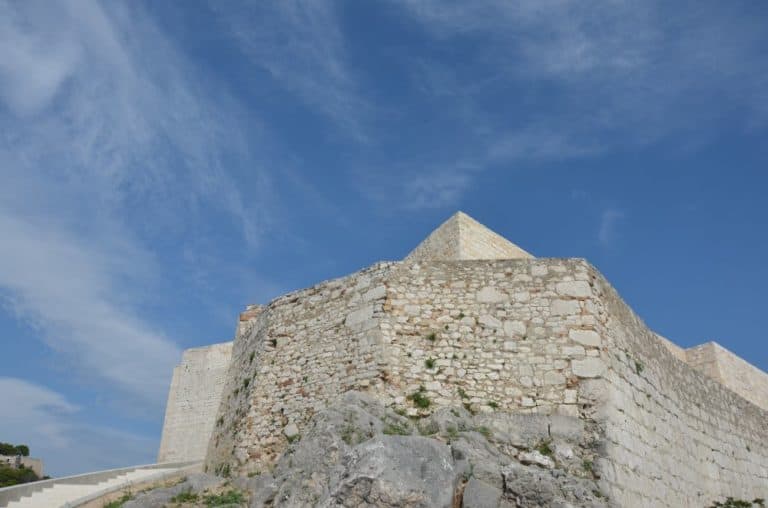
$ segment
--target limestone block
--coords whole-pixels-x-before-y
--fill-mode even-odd
[[[283,430],[284,435],[289,439],[292,439],[299,435],[299,430],[296,424],[292,423],[289,423]]]
[[[562,295],[580,298],[590,297],[592,293],[589,283],[585,281],[564,281],[556,284],[556,292]]]
[[[386,296],[386,288],[383,284],[373,288],[367,291],[363,296],[363,301],[369,302],[375,300],[382,298]]]
[[[564,385],[566,380],[564,375],[560,372],[556,371],[550,371],[545,373],[544,378],[544,385]]]
[[[524,322],[520,321],[505,321],[503,327],[506,334],[511,337],[518,336],[525,336],[527,328]]]
[[[553,300],[550,305],[550,312],[553,316],[564,315],[569,315],[578,314],[580,311],[580,305],[578,301],[570,300]]]
[[[521,463],[527,465],[535,465],[549,469],[553,469],[555,465],[553,460],[549,457],[542,454],[538,450],[534,450],[529,452],[523,452],[519,454],[518,458]]]
[[[596,332],[592,330],[574,329],[569,330],[569,338],[574,341],[587,346],[600,346],[601,342],[600,335]]]
[[[478,302],[483,303],[496,303],[506,301],[509,297],[494,287],[489,286],[485,287],[478,292],[476,296]]]
[[[363,323],[373,317],[373,305],[367,305],[353,311],[348,314],[345,320],[345,325],[352,327]]]
[[[478,321],[480,324],[490,328],[502,328],[502,322],[493,316],[489,315],[483,315],[479,317]]]
[[[589,357],[582,360],[575,360],[571,361],[573,374],[582,378],[593,378],[600,377],[604,371],[604,363],[598,358]]]

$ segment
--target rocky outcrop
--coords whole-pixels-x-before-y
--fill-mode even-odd
[[[243,492],[253,508],[278,507],[393,507],[431,508],[594,507],[609,506],[598,489],[593,468],[595,437],[581,420],[569,417],[494,413],[475,416],[463,408],[441,408],[428,418],[412,419],[396,413],[365,394],[349,391],[334,404],[316,414],[305,434],[296,436],[273,470],[230,480],[231,486]],[[131,507],[149,507],[188,490],[195,491],[217,485],[216,478],[205,480],[195,477],[165,493],[151,492],[131,502]]]
[[[369,395],[349,391],[332,405],[316,414],[304,435],[293,434],[293,441],[272,470],[228,480],[211,475],[194,475],[174,487],[143,493],[124,506],[132,508],[161,507],[187,492],[185,506],[203,505],[205,496],[222,489],[237,489],[252,508],[283,507],[471,508],[598,507],[609,506],[596,484],[597,473],[593,467],[597,435],[580,420],[572,417],[497,413],[475,415],[462,408],[441,408],[427,418],[409,418],[386,408]]]

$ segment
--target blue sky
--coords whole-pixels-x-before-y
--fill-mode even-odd
[[[54,476],[155,460],[170,375],[184,348],[232,339],[237,314],[247,303],[263,303],[284,292],[358,270],[381,259],[400,259],[445,218],[460,208],[537,256],[587,258],[602,271],[649,326],[685,347],[713,339],[767,371],[764,329],[768,207],[766,202],[768,150],[768,2],[549,1],[388,1],[174,2],[0,1],[0,353],[0,441],[26,442]]]

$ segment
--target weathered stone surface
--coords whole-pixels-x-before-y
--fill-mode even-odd
[[[597,347],[601,345],[601,340],[599,334],[593,330],[571,329],[569,332],[569,338],[583,345]]]
[[[204,459],[209,438],[214,428],[234,343],[230,342],[206,347],[189,349],[184,352],[181,364],[175,368],[168,397],[160,447],[158,454],[158,462],[166,462],[200,460]]]
[[[500,320],[490,315],[482,315],[478,318],[478,322],[482,325],[491,328],[501,328],[502,324]]]
[[[504,330],[507,335],[513,337],[518,336],[516,337],[525,336],[527,328],[524,322],[520,321],[504,321]]]
[[[504,301],[508,299],[508,295],[504,294],[494,287],[485,287],[477,292],[477,301],[481,303],[496,303]]]
[[[464,491],[462,501],[462,508],[498,508],[502,493],[501,489],[488,485],[475,478],[471,478],[467,484]]]
[[[405,258],[404,262],[415,262],[456,260],[513,259],[529,259],[533,256],[516,245],[492,231],[462,212],[457,212],[441,225],[431,234]]]
[[[598,358],[586,358],[582,360],[572,360],[572,370],[575,375],[582,378],[594,378],[599,377],[603,374],[605,367],[601,360]]]
[[[550,311],[553,316],[573,315],[580,313],[580,305],[578,301],[574,300],[553,300],[550,307]]]
[[[232,487],[249,492],[251,508],[290,508],[298,506],[339,507],[426,507],[452,508],[458,500],[461,506],[481,508],[486,507],[517,506],[518,499],[550,499],[554,502],[578,499],[568,494],[579,481],[597,491],[594,481],[576,479],[567,471],[578,471],[562,463],[561,468],[537,477],[535,470],[545,471],[536,465],[526,466],[519,463],[517,446],[529,449],[548,435],[574,450],[579,469],[583,455],[591,453],[580,445],[587,437],[583,423],[578,420],[552,416],[495,414],[473,415],[463,408],[442,408],[418,423],[418,429],[407,419],[384,407],[372,397],[350,391],[330,407],[318,413],[307,425],[308,430],[300,441],[293,444],[279,460],[273,473],[232,480]],[[545,463],[547,458],[534,451],[519,454],[533,457],[532,464]],[[538,479],[543,492],[538,493],[532,485],[521,486],[523,479]]]
[[[558,294],[567,296],[583,298],[591,296],[591,288],[588,282],[584,281],[566,281],[556,284],[556,290]]]
[[[564,508],[569,506],[576,507],[606,508],[609,506],[602,497],[598,497],[599,491],[594,488],[594,482],[589,480],[561,475],[554,471],[516,464],[511,464],[503,469],[504,483],[504,498],[514,503],[513,506],[524,508],[559,507]]]
[[[520,453],[518,458],[522,464],[531,465],[535,465],[546,468],[551,469],[555,467],[554,461],[549,457],[542,454],[536,450],[532,450],[534,451]]]
[[[450,448],[436,440],[417,436],[381,436],[359,445],[347,459],[355,466],[329,494],[332,500],[342,506],[354,507],[365,506],[390,507],[417,506],[441,508],[450,508],[459,478],[451,456]]]
[[[297,426],[293,423],[291,423],[284,428],[283,432],[285,436],[289,439],[296,438],[299,434],[299,430]]]

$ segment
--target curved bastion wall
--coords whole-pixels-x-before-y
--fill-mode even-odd
[[[187,435],[180,442],[196,441],[207,447],[205,466],[211,472],[241,474],[268,469],[293,440],[300,439],[313,415],[349,390],[366,391],[388,406],[417,418],[440,407],[464,405],[474,411],[557,414],[580,419],[597,438],[595,472],[605,493],[621,507],[701,507],[728,496],[744,499],[768,497],[768,413],[760,404],[768,393],[768,376],[722,349],[679,348],[649,330],[596,269],[582,259],[537,259],[504,244],[504,238],[477,230],[477,223],[460,214],[451,219],[402,262],[379,263],[357,273],[285,295],[264,306],[251,306],[241,315],[226,375],[221,383],[220,399],[215,417],[206,416],[209,427],[175,429]],[[493,243],[493,253],[517,259],[475,259],[482,254],[466,245]]]

